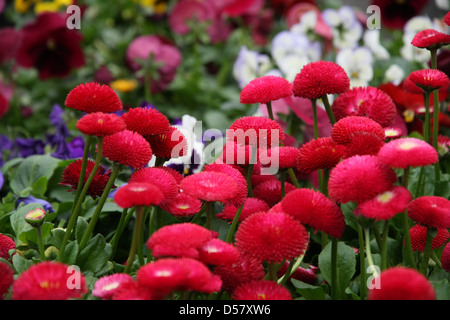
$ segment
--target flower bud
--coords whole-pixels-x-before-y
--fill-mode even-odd
[[[36,208],[28,212],[25,216],[25,221],[29,224],[34,227],[38,227],[42,225],[45,219],[47,213],[44,209],[40,208]]]

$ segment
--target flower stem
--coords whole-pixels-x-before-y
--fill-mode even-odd
[[[99,201],[91,219],[89,223],[86,231],[82,238],[79,247],[80,252],[87,243],[91,236],[96,224],[98,220],[102,209],[109,195],[111,189],[118,175],[121,170],[121,166],[114,163],[113,169],[111,175]]]
[[[428,227],[427,228],[425,247],[420,267],[420,271],[423,275],[427,276],[428,265],[429,259],[431,255],[432,248],[433,234],[433,230]]]
[[[311,100],[312,104],[313,115],[314,127],[314,139],[317,139],[319,135],[318,130],[318,126],[317,109],[317,100],[315,99],[313,99]]]
[[[205,228],[210,229],[211,227],[211,221],[214,217],[215,216],[214,209],[214,202],[207,201],[209,202],[205,202],[206,218],[206,223]]]
[[[83,154],[81,169],[77,187],[74,199],[72,210],[73,213],[73,211],[77,202],[78,202],[79,197],[83,188],[85,174],[80,174],[86,172],[86,169],[89,155],[89,151],[92,139],[92,136],[88,135],[86,138],[85,143]]]
[[[149,227],[149,237],[154,233],[155,229],[155,220],[158,213],[157,206],[152,206],[150,214]]]
[[[268,262],[268,273],[271,281],[277,281],[277,269],[276,264],[272,262]]]
[[[365,246],[366,256],[369,264],[369,268],[371,266],[375,266],[372,256],[371,252],[370,241],[370,229],[368,228],[364,228],[365,242]],[[378,273],[375,268],[372,268],[372,273],[374,277],[378,277]]]
[[[228,233],[226,240],[226,242],[230,243],[233,237],[238,221],[243,209],[244,205],[242,205],[237,211],[234,217]]]
[[[384,226],[383,237],[381,241],[381,270],[383,270],[387,268],[387,241],[388,237],[390,220],[386,220]]]
[[[416,265],[411,242],[409,230],[410,230],[410,226],[409,219],[407,211],[403,212],[405,213],[402,213],[403,217],[403,229],[405,242],[407,253],[408,259],[411,267],[412,267],[416,269]],[[408,187],[409,180],[410,166],[408,166],[408,167],[404,169],[403,182],[403,187],[407,189]],[[418,185],[417,188],[420,188],[420,185]]]
[[[285,173],[286,173],[285,170],[281,170],[280,173],[281,190],[281,199],[283,199],[285,195],[285,176],[286,178]]]
[[[248,197],[253,197],[253,193],[251,180],[253,172],[253,168],[256,161],[256,154],[257,150],[256,146],[251,146],[251,155],[250,162],[247,166],[246,170],[247,170],[246,174],[246,178],[248,193]]]
[[[366,274],[365,257],[365,244],[363,232],[361,225],[359,223],[357,224],[358,228],[359,249],[360,263],[360,296],[361,300],[365,300],[367,293],[367,288],[366,284],[367,280]]]
[[[332,241],[331,246],[332,244],[331,251],[331,298],[334,300],[338,299],[339,293],[338,283],[337,274],[337,239],[333,237],[332,236]]]
[[[141,226],[142,222],[143,214],[143,207],[141,206],[136,206],[136,210],[135,211],[136,215],[136,219],[134,225],[133,235],[131,247],[129,252],[129,256],[127,262],[124,272],[125,273],[129,274],[137,251],[137,247],[139,243]]]
[[[439,90],[435,90],[433,93],[433,100],[434,104],[433,111],[433,119],[432,140],[433,146],[438,152],[438,142],[439,120]],[[431,61],[433,69],[437,69],[437,49],[433,49],[431,52]],[[440,165],[438,160],[434,165],[435,171],[435,182],[440,182]]]
[[[117,248],[119,240],[122,234],[125,227],[128,223],[134,211],[134,209],[128,211],[128,209],[124,209],[122,212],[121,216],[116,232],[110,242],[112,246],[112,255],[111,259],[113,259],[115,255]]]
[[[37,237],[38,246],[39,250],[40,258],[41,261],[45,261],[46,260],[44,252],[45,252],[42,236],[41,230],[41,226],[34,228],[36,229]]]
[[[430,143],[430,95],[429,91],[425,90],[424,95],[425,115],[423,134],[424,132],[424,140],[428,143]]]
[[[300,188],[300,185],[296,176],[294,172],[293,168],[289,168],[288,171],[289,176],[293,184],[298,188]]]
[[[269,100],[266,104],[269,117],[272,120],[274,120],[274,116],[272,108],[272,102],[270,101]]]
[[[330,105],[328,98],[328,97],[326,94],[322,96],[321,99],[324,104],[325,108],[331,123],[333,126],[336,122],[336,120]]]

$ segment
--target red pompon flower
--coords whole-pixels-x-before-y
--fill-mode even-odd
[[[450,12],[449,12],[446,14],[445,15],[443,19],[444,23],[448,26],[450,26]]]
[[[350,134],[350,139],[351,139],[350,143],[346,145],[346,153],[345,158],[347,158],[356,155],[377,155],[382,146],[385,144],[385,140],[383,139],[377,134],[370,132],[358,131]]]
[[[173,176],[177,183],[179,185],[184,178],[183,174],[182,174],[178,171],[170,167],[160,166],[158,168],[162,169],[168,172]]]
[[[271,207],[277,203],[282,200],[281,187],[281,181],[276,179],[274,180],[267,180],[256,185],[253,189],[253,194],[255,198],[263,200]],[[285,196],[297,188],[292,184],[288,182],[285,182]]]
[[[16,249],[16,245],[14,240],[10,237],[6,235],[2,234],[0,234],[0,258],[2,258],[8,261],[12,261],[12,255],[16,253],[12,253],[11,257],[9,251],[14,249],[15,251]]]
[[[408,189],[400,186],[394,186],[393,189],[382,193],[376,196],[372,199],[359,204],[358,207],[358,212],[362,215],[367,218],[379,220],[388,220],[392,218],[399,213],[404,212],[412,199],[412,196]]]
[[[79,131],[87,135],[98,136],[102,137],[116,133],[125,130],[126,126],[122,118],[112,113],[108,113],[97,112],[93,113],[87,114],[78,120],[76,126]]]
[[[87,113],[101,112],[106,113],[122,110],[122,103],[118,96],[109,86],[100,84],[95,82],[87,82],[89,83],[79,84],[68,93],[65,102],[65,106],[77,110]]]
[[[450,81],[447,75],[443,72],[439,70],[435,69],[422,69],[411,72],[408,78],[413,83],[424,91],[429,92],[443,88],[449,87]]]
[[[172,201],[165,203],[161,204],[161,208],[165,211],[173,215],[173,216],[181,218],[186,217],[190,217],[201,211],[202,203],[203,202],[198,199],[192,197],[184,193],[178,193],[176,197]]]
[[[147,168],[142,168],[133,172],[129,179],[129,183],[149,183],[155,185],[162,193],[164,197],[161,204],[169,203],[177,197],[179,189],[178,184],[174,177],[170,173],[163,169],[158,167],[145,167]]]
[[[330,235],[335,238],[340,238],[344,232],[345,226],[345,219],[343,214],[339,207],[322,193],[311,189],[301,188],[288,193],[281,202],[281,208],[283,212],[290,215],[303,224],[310,225],[313,229],[320,230]]]
[[[446,244],[442,252],[441,257],[441,261],[442,267],[445,271],[450,272],[450,242]]]
[[[293,83],[293,91],[295,96],[310,99],[318,99],[327,94],[339,94],[347,91],[350,87],[350,80],[344,69],[339,65],[333,62],[327,61],[317,61],[306,64],[296,76]]]
[[[299,149],[299,153],[297,159],[297,169],[303,173],[310,173],[319,169],[332,168],[346,155],[346,147],[333,141],[331,137],[323,137],[321,138],[314,139],[302,145]]]
[[[112,300],[162,300],[164,297],[160,294],[156,292],[149,290],[146,288],[139,285],[135,282],[123,282],[115,291]]]
[[[392,167],[405,169],[410,166],[413,167],[427,166],[436,163],[438,160],[438,155],[436,150],[431,145],[424,141],[416,138],[407,137],[393,140],[386,143],[379,151],[378,156],[380,161]]]
[[[241,285],[234,290],[232,297],[233,300],[293,300],[292,296],[288,289],[274,281],[266,280],[261,280],[259,281],[252,281]]]
[[[188,149],[188,143],[186,138],[180,130],[174,127],[170,127],[167,131],[163,133],[147,136],[145,137],[150,144],[151,147],[155,156],[167,160],[174,158],[182,157],[187,155]]]
[[[9,289],[13,283],[14,281],[14,271],[7,263],[3,262],[0,261],[0,300],[8,293]]]
[[[238,220],[240,222],[242,221],[252,214],[259,212],[268,211],[270,210],[270,208],[266,201],[256,198],[248,197],[245,201]],[[216,215],[219,219],[229,220],[229,223],[231,223],[235,216],[239,208],[231,204],[225,204],[222,212]]]
[[[82,273],[79,272],[67,265],[57,262],[40,262],[32,266],[22,273],[15,281],[12,288],[12,300],[66,300],[80,298],[88,292],[85,279]],[[74,275],[77,280],[76,284],[73,283]]]
[[[395,104],[394,103],[390,96],[380,89],[370,86],[366,87],[355,87],[339,95],[334,101],[331,107],[337,121],[348,116],[365,116],[377,122],[383,127],[385,127],[393,124],[397,113]]]
[[[103,156],[116,163],[135,168],[142,168],[148,164],[153,154],[151,147],[144,137],[137,133],[127,130],[123,130],[123,131],[104,137],[103,146]]]
[[[201,172],[195,173],[184,178],[180,185],[180,189],[187,194],[193,197],[204,201],[211,202],[217,201],[221,202],[225,202],[232,199],[235,196],[238,189],[235,180],[229,175],[221,172],[207,171],[203,171]]]
[[[396,181],[397,177],[393,169],[383,163],[375,156],[366,155],[364,156],[355,156],[345,159],[334,167],[330,173],[328,188],[330,198],[341,203],[346,203],[352,201],[360,203],[369,200],[378,195],[391,189]]]
[[[450,35],[438,31],[433,29],[424,29],[426,30],[419,31],[414,37],[411,42],[412,45],[419,48],[425,48],[430,50],[434,49],[438,49],[443,46],[450,44]]]
[[[368,300],[436,300],[436,294],[433,287],[426,277],[416,270],[414,269],[400,266],[398,267],[392,267],[381,272],[378,279],[376,277],[374,281],[379,281],[380,285],[368,290]]]
[[[379,136],[380,139],[385,140],[385,133],[383,128],[380,124],[373,120],[367,117],[361,116],[349,116],[344,118],[337,121],[334,125],[331,130],[331,137],[335,142],[339,144],[346,145],[350,144],[355,133],[360,132],[367,132]]]
[[[222,153],[221,157],[216,160],[216,163],[225,163],[230,165],[243,166],[249,165],[252,161],[253,164],[257,163],[259,156],[257,150],[256,153],[255,159],[252,160],[252,146],[248,145],[241,145],[236,142],[238,141],[234,141],[228,140],[230,141],[226,141],[222,149]]]
[[[199,249],[200,257],[199,255],[199,260],[204,263],[208,265],[212,265],[231,264],[236,262],[239,258],[239,253],[237,249],[233,245],[222,240],[217,238],[213,238],[204,245],[204,246]]]
[[[239,254],[239,257],[237,261],[231,264],[226,264],[218,265],[214,267],[214,273],[222,279],[223,283],[222,289],[231,294],[235,288],[241,284],[255,280],[261,280],[265,277],[265,272],[263,264],[255,259]]]
[[[310,264],[309,268],[298,267],[292,274],[290,278],[301,281],[305,283],[313,285],[316,284],[318,277],[316,273],[318,269],[318,268]],[[277,274],[280,279],[286,272],[289,266],[290,262],[291,261],[285,261],[282,266],[278,269]]]
[[[138,133],[144,136],[160,134],[166,133],[170,128],[170,123],[166,116],[162,114],[159,110],[152,108],[138,107],[136,108],[132,108],[122,115],[122,117],[126,124],[127,130],[133,131]]]
[[[260,148],[269,148],[274,146],[278,146],[285,136],[283,130],[279,124],[275,121],[265,117],[255,116],[245,116],[238,119],[232,123],[226,132],[227,140],[235,141],[240,145],[251,145]]]
[[[262,151],[259,155],[259,159],[263,166],[267,166],[274,165],[274,157],[278,163],[278,167],[280,170],[292,168],[295,168],[297,164],[297,158],[299,153],[299,149],[295,147],[289,146],[278,146]]]
[[[163,192],[156,186],[154,184],[141,182],[132,182],[120,187],[114,195],[114,199],[118,206],[122,208],[130,208],[136,206],[151,206],[160,204],[164,198]]]
[[[91,196],[94,199],[101,196],[108,182],[111,175],[111,169],[106,170],[103,166],[100,165],[93,179],[90,184],[86,194]],[[78,181],[81,173],[82,159],[78,159],[71,163],[63,170],[61,182],[58,184],[72,187],[68,190],[69,192],[76,191],[78,186]],[[84,173],[84,181],[86,182],[92,171],[96,163],[92,160],[88,159],[86,167],[86,171]],[[112,189],[117,188],[113,184]]]
[[[235,247],[243,254],[261,261],[276,262],[281,262],[286,259],[292,259],[301,255],[306,251],[309,241],[309,235],[305,227],[291,216],[283,213],[269,212],[260,212],[251,215],[240,224],[235,236]]]
[[[52,77],[56,77],[61,78],[69,75],[72,70],[84,66],[86,62],[81,44],[82,40],[82,34],[77,30],[72,30],[67,27],[67,16],[54,12],[46,12],[36,16],[35,20],[25,25],[20,31],[21,40],[17,49],[16,58],[18,64],[23,67],[28,68],[34,67],[38,70],[40,79],[46,79]]]
[[[104,276],[97,280],[92,291],[92,295],[96,297],[100,298],[104,300],[108,300],[112,298],[118,290],[120,286],[125,285],[128,283],[133,283],[134,281],[130,275],[122,273],[115,273],[115,274]]]
[[[450,228],[450,200],[443,197],[437,196],[422,196],[411,201],[407,208],[409,217],[416,222],[429,227],[438,229],[443,228]]]
[[[260,77],[252,80],[243,88],[240,94],[240,102],[243,104],[249,104],[260,103],[264,104],[273,101],[286,97],[293,95],[292,87],[291,83],[285,79],[279,76],[268,75],[266,76]]]
[[[239,207],[244,204],[248,195],[248,192],[246,179],[240,171],[232,166],[228,164],[212,163],[213,164],[208,164],[204,166],[203,170],[206,172],[218,172],[226,174],[230,176],[235,181],[236,185],[236,193],[234,197],[226,201],[226,203]]]
[[[424,252],[425,248],[427,233],[427,227],[419,224],[412,226],[409,231],[410,235],[411,243],[413,251],[417,251]],[[444,228],[438,228],[435,236],[432,241],[432,249],[440,248],[441,246],[445,245],[447,241],[450,237],[449,231]]]
[[[168,225],[161,228],[154,232],[148,240],[146,244],[148,249],[152,250],[152,255],[157,258],[170,256],[173,257],[189,257],[198,259],[199,255],[199,249],[202,247],[213,237],[211,231],[199,225],[192,223],[178,223],[176,224]]]

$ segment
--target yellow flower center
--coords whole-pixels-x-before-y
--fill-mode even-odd
[[[412,141],[406,141],[404,142],[399,145],[399,149],[407,151],[408,150],[409,150],[413,149],[417,147],[417,143],[416,143]]]
[[[389,191],[386,192],[377,196],[377,200],[382,203],[384,204],[389,202],[393,197],[394,196],[393,192]]]

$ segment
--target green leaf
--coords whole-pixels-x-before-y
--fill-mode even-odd
[[[80,243],[82,238],[85,233],[88,226],[88,224],[86,220],[82,217],[78,217],[76,226],[75,237],[76,238],[78,243]]]
[[[32,193],[43,196],[45,193],[47,189],[47,185],[48,179],[46,176],[43,176],[41,177],[33,183],[32,188]]]
[[[59,159],[52,157],[49,155],[34,155],[27,158],[21,162],[16,171],[12,179],[10,185],[12,190],[15,194],[19,194],[30,187],[33,191],[33,186],[37,181],[43,177],[50,179],[54,171],[58,164]],[[42,180],[37,185],[42,191]]]
[[[355,273],[356,267],[356,257],[355,252],[352,247],[349,246],[342,242],[338,242],[337,247],[337,261],[336,265],[337,271],[337,280],[339,291],[339,297],[344,297],[346,288],[348,287],[352,278]],[[332,250],[332,244],[330,241],[325,248],[321,252],[318,259],[318,265],[321,272],[326,281],[330,284],[332,283],[332,259],[331,254]]]
[[[96,236],[89,241],[84,249],[82,249],[78,256],[76,263],[80,268],[84,272],[95,274],[100,271],[104,267],[108,260],[111,254],[111,247],[107,246],[106,242],[104,238],[101,234],[97,234]]]
[[[25,271],[34,264],[33,263],[33,262],[18,254],[14,254],[12,258],[12,263],[14,267],[18,274],[20,274]]]
[[[65,235],[65,230],[61,228],[56,228],[51,231],[51,233],[53,241],[53,245],[59,249],[61,246],[63,239]]]
[[[297,292],[303,296],[306,300],[325,300],[326,296],[326,294],[323,288],[319,286],[314,286],[295,279],[291,279],[292,282]]]
[[[61,260],[65,263],[69,265],[73,265],[76,264],[78,253],[78,245],[76,241],[71,241],[73,242],[70,242],[66,245],[65,250],[61,258]]]

